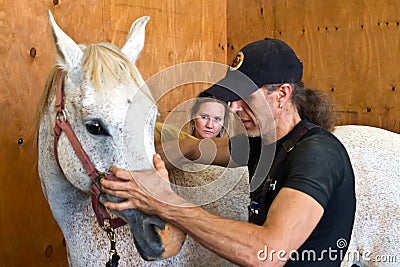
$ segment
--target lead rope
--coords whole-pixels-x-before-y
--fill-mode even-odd
[[[108,238],[109,238],[111,245],[109,257],[109,261],[106,263],[106,267],[116,267],[118,266],[118,262],[120,258],[121,257],[117,254],[116,245],[116,240],[114,230],[112,227],[108,227],[106,230]]]

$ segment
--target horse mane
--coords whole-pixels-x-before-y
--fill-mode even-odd
[[[36,139],[38,136],[38,132],[41,121],[44,115],[50,104],[49,101],[55,94],[55,90],[56,78],[57,73],[60,68],[56,65],[54,65],[51,69],[46,81],[39,100],[36,113],[37,113],[36,118],[35,127],[36,125]],[[65,74],[63,71],[62,75],[62,79],[64,78]]]
[[[100,44],[79,45],[83,52],[82,72],[84,79],[92,82],[96,90],[109,90],[117,87],[118,83],[127,83],[132,82],[136,83],[141,91],[150,99],[155,102],[149,89],[146,85],[141,75],[135,65],[115,46],[110,43],[98,43]],[[48,76],[41,95],[37,111],[36,122],[36,129],[39,129],[40,122],[49,106],[49,100],[55,95],[55,82],[57,71],[62,69],[62,78],[65,77],[66,72],[61,65],[56,64],[52,68]]]

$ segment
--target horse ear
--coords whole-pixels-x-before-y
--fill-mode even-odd
[[[83,56],[83,52],[79,47],[66,33],[62,31],[55,21],[51,11],[48,11],[49,19],[50,23],[57,56],[57,64],[65,70],[71,70],[79,64],[80,64]]]
[[[144,16],[142,17],[137,19],[132,25],[126,42],[121,49],[121,50],[128,58],[134,65],[140,53],[144,46],[145,36],[145,27],[150,18],[149,16]]]

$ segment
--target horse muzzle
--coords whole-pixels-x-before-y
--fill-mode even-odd
[[[137,210],[129,209],[131,210],[115,211],[117,215],[129,224],[133,237],[136,248],[143,259],[149,261],[153,261],[162,260],[175,255],[178,254],[185,241],[186,235],[184,232],[172,225],[159,218],[158,216],[145,214]],[[108,200],[114,201],[117,199],[108,195],[107,196]]]

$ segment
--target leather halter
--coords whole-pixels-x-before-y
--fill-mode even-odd
[[[61,170],[62,170],[59,162],[57,146],[61,133],[65,133],[69,141],[87,174],[90,178],[92,182],[91,189],[91,194],[92,206],[98,222],[103,229],[107,231],[107,226],[105,226],[105,221],[107,220],[110,227],[116,228],[126,224],[121,218],[112,218],[105,207],[100,201],[100,197],[102,193],[100,183],[100,179],[103,178],[111,180],[116,180],[117,178],[111,174],[103,173],[99,172],[94,165],[85,151],[67,119],[64,109],[64,82],[62,76],[62,71],[58,70],[56,77],[56,101],[55,105],[56,109],[56,120],[54,128],[54,152],[55,158]]]

